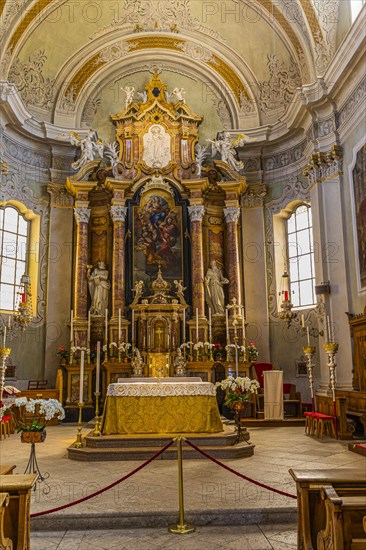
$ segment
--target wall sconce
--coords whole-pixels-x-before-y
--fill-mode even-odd
[[[281,278],[281,290],[279,294],[281,297],[282,301],[280,305],[281,309],[278,314],[279,318],[285,320],[287,324],[287,328],[289,328],[293,320],[297,319],[297,312],[292,311],[293,305],[290,299],[290,295],[289,276],[286,269],[285,269],[283,274]]]

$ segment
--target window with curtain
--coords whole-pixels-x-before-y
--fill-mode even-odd
[[[21,277],[26,271],[26,264],[29,228],[29,223],[15,206],[7,205],[0,208],[0,310],[12,312],[15,310],[18,298],[17,293]]]
[[[312,222],[311,207],[303,204],[298,206],[287,221],[287,253],[288,257],[291,298],[294,307],[305,307],[312,306],[316,303],[315,286],[314,251],[312,229]]]

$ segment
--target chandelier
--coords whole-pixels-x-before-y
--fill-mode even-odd
[[[281,310],[278,315],[280,319],[285,320],[287,324],[287,328],[289,328],[293,320],[297,319],[297,312],[292,311],[293,305],[290,298],[289,281],[289,276],[286,269],[285,269],[283,274],[281,278],[281,290],[279,294],[281,297],[282,301],[280,305]]]
[[[20,281],[19,289],[17,292],[18,297],[17,301],[17,305],[15,310],[13,319],[16,326],[23,332],[24,332],[29,324],[33,320],[32,307],[32,298],[30,278],[28,274],[23,274]]]

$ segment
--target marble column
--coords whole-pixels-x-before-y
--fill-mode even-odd
[[[74,214],[77,226],[76,245],[75,281],[74,296],[74,314],[77,319],[87,319],[87,311],[88,285],[87,276],[88,254],[88,226],[91,210],[86,207],[74,207]]]
[[[231,206],[224,209],[224,213],[227,227],[226,236],[226,248],[227,258],[226,265],[227,277],[229,280],[229,301],[231,302],[232,298],[236,298],[238,304],[242,304],[242,298],[240,274],[240,262],[238,236],[238,222],[240,215],[240,207]]]
[[[110,213],[113,224],[113,257],[112,280],[112,317],[118,317],[118,312],[120,308],[123,316],[124,316],[125,298],[125,219],[127,212],[127,207],[120,205],[114,205],[110,207]]]
[[[204,284],[204,275],[203,246],[202,223],[205,210],[203,205],[193,205],[188,207],[188,210],[191,222],[191,232],[192,264],[191,268],[192,274],[193,304],[193,315],[198,308],[198,317],[205,317]]]

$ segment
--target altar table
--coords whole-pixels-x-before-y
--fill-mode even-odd
[[[121,434],[144,434],[148,433],[161,434],[190,433],[215,433],[223,431],[223,427],[216,399],[216,390],[213,384],[205,382],[160,382],[156,383],[112,383],[108,387],[102,422],[102,435]]]

